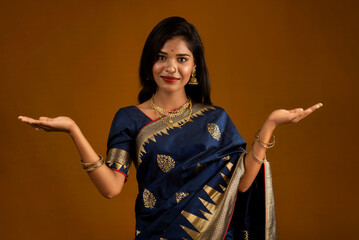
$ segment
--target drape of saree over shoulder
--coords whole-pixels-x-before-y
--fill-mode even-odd
[[[268,240],[277,239],[273,195],[269,162],[264,163],[258,175],[249,190],[244,193],[238,192],[238,185],[244,173],[244,161],[246,144],[224,110],[218,107],[194,103],[192,115],[188,122],[189,109],[181,116],[173,118],[173,125],[169,126],[160,119],[152,120],[134,106],[123,108],[118,111],[113,121],[109,135],[106,165],[112,169],[125,175],[127,179],[132,161],[137,169],[137,177],[139,194],[136,201],[136,240],[163,239],[211,239],[215,240],[230,239],[264,239]],[[167,116],[162,120],[169,121]]]

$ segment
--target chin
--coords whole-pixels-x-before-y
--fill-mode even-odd
[[[185,89],[183,85],[183,87],[175,86],[171,85],[173,86],[167,86],[159,87],[158,90],[170,93],[172,93],[184,90]]]

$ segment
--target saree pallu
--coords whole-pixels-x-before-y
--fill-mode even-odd
[[[139,193],[136,200],[136,240],[149,239],[212,239],[217,240],[228,239],[264,239],[271,240],[277,238],[273,195],[269,162],[265,162],[249,190],[244,193],[238,193],[238,186],[244,173],[244,163],[246,144],[240,135],[229,117],[222,108],[200,104],[194,104],[191,118],[188,108],[182,116],[173,118],[173,124],[169,126],[164,121],[169,122],[168,116],[162,119],[152,120],[134,106],[120,109],[117,113],[112,124],[108,141],[108,149],[106,163],[110,168],[123,174],[127,179],[132,161],[137,169],[137,177]]]

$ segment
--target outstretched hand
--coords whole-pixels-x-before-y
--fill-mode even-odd
[[[305,110],[302,108],[298,108],[290,110],[281,109],[273,111],[269,116],[267,120],[267,121],[271,123],[276,127],[283,124],[294,123],[298,122],[312,113],[324,105],[321,102],[310,107]]]
[[[62,116],[54,118],[42,117],[41,117],[37,120],[29,117],[23,116],[19,116],[18,119],[25,123],[26,123],[33,127],[37,130],[41,130],[51,132],[57,132],[55,131],[61,132],[65,132],[69,133],[74,126],[76,126],[75,122],[70,118],[68,117]]]

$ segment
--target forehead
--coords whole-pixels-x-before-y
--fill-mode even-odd
[[[189,50],[187,41],[183,38],[183,37],[179,36],[168,40],[165,42],[161,49],[162,52],[171,53],[184,53],[191,54],[191,51]]]

